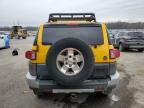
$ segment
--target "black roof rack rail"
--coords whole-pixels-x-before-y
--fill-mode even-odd
[[[60,20],[84,20],[89,21],[92,22],[90,21],[96,22],[95,15],[94,13],[51,13],[49,16],[48,22],[54,22]]]

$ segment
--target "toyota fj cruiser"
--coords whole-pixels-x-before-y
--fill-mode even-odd
[[[26,76],[29,87],[32,89],[35,95],[40,96],[47,92],[50,93],[81,93],[86,92],[90,93],[95,92],[101,92],[107,94],[111,92],[118,82],[119,74],[116,70],[116,58],[120,57],[120,52],[114,48],[110,41],[107,31],[106,24],[101,24],[96,22],[95,15],[92,13],[56,13],[54,14],[50,14],[49,19],[47,23],[40,25],[37,36],[35,40],[31,50],[25,53],[26,58],[30,59],[29,64],[29,71]]]

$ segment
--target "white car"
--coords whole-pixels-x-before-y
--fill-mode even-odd
[[[4,37],[0,36],[0,48],[5,48],[5,44]]]

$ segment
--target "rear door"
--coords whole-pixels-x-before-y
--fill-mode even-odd
[[[62,25],[64,26],[59,25],[55,26],[56,25],[45,25],[40,27],[38,38],[38,49],[39,49],[37,53],[37,63],[45,64],[46,62],[46,58],[48,51],[52,44],[53,44],[57,41],[63,38],[74,37],[72,38],[77,38],[84,41],[85,42],[92,48],[93,53],[95,57],[95,62],[109,62],[109,54],[108,43],[108,39],[107,35],[106,26],[102,25],[90,25],[86,24],[88,25],[81,25],[75,26],[77,25],[72,26]],[[106,58],[108,59],[103,59]]]

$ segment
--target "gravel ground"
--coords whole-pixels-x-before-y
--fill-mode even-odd
[[[144,53],[140,53],[136,51],[130,51],[121,53],[121,57],[118,61],[118,72],[119,70],[121,76],[119,85],[117,87],[112,93],[109,97],[106,97],[101,94],[79,94],[77,99],[71,99],[69,95],[63,94],[50,94],[46,96],[42,99],[38,99],[37,97],[33,95],[32,91],[30,90],[29,89],[26,83],[25,74],[27,73],[28,69],[28,61],[25,59],[24,54],[25,51],[30,49],[32,44],[33,38],[29,38],[25,40],[12,40],[11,43],[11,48],[9,49],[1,49],[0,52],[0,108],[53,108],[89,108],[87,107],[96,108],[144,108]],[[19,50],[19,55],[17,56],[13,56],[11,55],[11,51],[16,48],[20,49]]]

